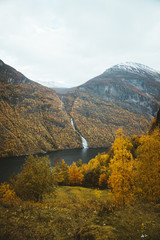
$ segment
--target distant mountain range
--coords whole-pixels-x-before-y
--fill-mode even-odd
[[[30,80],[13,68],[0,61],[0,156],[11,156],[51,151],[60,149],[75,148],[82,148],[81,135],[87,140],[89,147],[108,147],[114,140],[116,131],[119,127],[123,127],[125,133],[130,135],[141,134],[146,131],[150,124],[150,118],[156,115],[159,108],[160,98],[160,73],[152,69],[141,64],[133,63],[128,63],[116,65],[106,71],[102,74],[90,80],[82,85],[72,89],[57,89],[57,92],[50,88],[45,87],[35,82]],[[76,130],[72,127],[71,119],[73,120]]]

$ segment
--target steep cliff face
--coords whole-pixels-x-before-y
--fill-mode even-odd
[[[62,103],[55,91],[30,80],[23,75],[1,61],[0,64],[0,157],[5,156],[12,156],[17,155],[51,151],[59,149],[74,148],[81,147],[81,139],[75,132],[70,122],[70,119],[66,112],[62,108]]]
[[[141,114],[146,114],[151,117],[151,116],[155,116],[157,112],[159,107],[160,97],[160,73],[152,69],[141,64],[135,63],[128,63],[116,65],[111,68],[107,70],[101,75],[87,82],[87,83],[80,87],[81,90],[88,89],[92,91],[97,96],[101,97],[107,102],[111,102],[115,103],[124,109],[128,110],[135,113],[138,112]]]

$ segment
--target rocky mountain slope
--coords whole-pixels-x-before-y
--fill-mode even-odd
[[[61,149],[74,148],[78,148],[82,147],[82,136],[86,139],[89,147],[109,147],[114,140],[116,131],[120,127],[124,127],[124,132],[129,135],[140,134],[144,132],[149,128],[151,116],[155,116],[157,112],[160,100],[160,74],[157,72],[140,64],[134,64],[132,63],[117,65],[112,68],[107,70],[101,75],[66,93],[58,93],[52,89],[43,86],[30,80],[16,70],[0,61],[0,157],[51,151]]]
[[[0,61],[0,157],[5,156],[10,156],[43,152],[67,148],[77,148],[82,146],[80,137],[75,132],[70,122],[70,119],[66,112],[62,108],[62,103],[54,90],[50,89],[28,79],[16,70]]]
[[[144,65],[136,63],[128,63],[116,65],[111,68],[106,70],[103,74],[89,81],[83,86],[79,89],[83,88],[93,91],[96,95],[101,97],[108,102],[112,102],[117,104],[123,108],[136,113],[145,114],[149,116],[153,116],[157,113],[158,107],[159,102],[160,104],[160,73]]]
[[[103,74],[92,79],[77,88],[73,91],[64,95],[64,103],[68,113],[73,117],[77,130],[87,139],[89,146],[95,147],[96,146],[105,146],[114,140],[116,130],[120,127],[124,127],[125,134],[133,135],[136,134],[141,134],[148,129],[151,117],[156,115],[160,100],[160,73],[157,72],[141,64],[134,63],[118,64],[102,73]]]
[[[156,124],[160,129],[160,108],[157,114],[156,123]]]

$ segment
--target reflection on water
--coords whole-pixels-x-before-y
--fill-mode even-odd
[[[54,166],[55,165],[57,161],[61,161],[63,158],[67,164],[70,165],[71,165],[73,161],[76,162],[80,159],[82,160],[82,163],[88,163],[89,160],[93,158],[99,153],[105,152],[109,149],[103,148],[97,148],[93,149],[89,148],[85,148],[81,149],[77,149],[61,150],[44,154],[39,154],[39,156],[42,156],[49,155],[49,157],[51,161],[52,166]],[[13,173],[17,173],[21,171],[22,165],[24,164],[26,157],[27,156],[19,156],[21,157],[2,158],[0,158],[0,182],[6,181]]]

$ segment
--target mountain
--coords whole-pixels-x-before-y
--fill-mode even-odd
[[[89,88],[97,95],[101,97],[108,102],[113,102],[124,108],[136,113],[137,112],[145,114],[149,116],[155,116],[158,109],[158,105],[160,101],[160,73],[144,65],[136,63],[129,63],[124,64],[120,64],[116,65],[111,68],[106,70],[103,74],[89,81],[85,84],[85,88]]]
[[[151,126],[149,131],[150,135],[157,127],[160,128],[160,108],[158,112],[157,111],[157,116],[151,120]]]
[[[113,66],[112,68],[108,69],[102,74],[90,80],[84,84],[78,87],[74,90],[64,95],[63,101],[67,111],[74,120],[75,125],[79,132],[87,139],[89,146],[93,147],[100,146],[98,147],[105,146],[114,141],[116,129],[123,126],[125,134],[133,135],[136,134],[138,135],[144,133],[149,127],[151,117],[156,115],[159,107],[160,97],[160,73],[150,68],[138,63],[126,63]]]
[[[160,129],[160,108],[157,114],[156,123],[156,127],[157,125]]]
[[[155,116],[159,108],[160,96],[160,73],[141,64],[134,63],[120,64],[113,67],[107,70],[102,74],[75,88],[59,93],[52,89],[41,85],[28,79],[22,74],[0,60],[0,157],[12,156],[52,151],[60,149],[77,148],[82,148],[82,141],[86,143],[90,147],[109,147],[114,140],[116,132],[119,127],[124,127],[124,133],[131,135],[135,134],[139,135],[145,132],[149,128],[151,116]]]
[[[30,80],[16,70],[0,61],[0,156],[2,157],[20,155],[51,151],[59,149],[74,148],[82,147],[80,137],[75,132],[71,124],[70,119],[66,112],[62,108],[62,103],[55,91]]]

